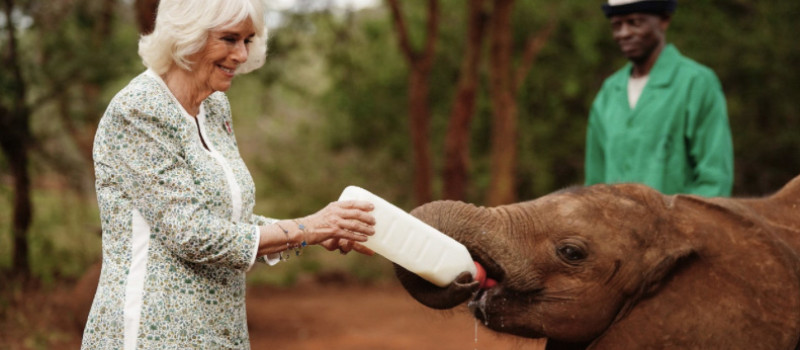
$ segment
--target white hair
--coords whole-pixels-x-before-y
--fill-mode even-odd
[[[252,71],[262,66],[266,58],[267,42],[267,31],[262,0],[161,0],[157,12],[155,27],[153,32],[140,38],[138,52],[145,66],[160,74],[164,74],[174,64],[190,71],[192,63],[187,57],[198,52],[205,46],[210,31],[224,29],[236,25],[249,18],[252,22],[256,32],[248,48],[248,60],[237,68],[236,73],[240,74]]]

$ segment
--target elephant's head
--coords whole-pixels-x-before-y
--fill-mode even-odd
[[[675,236],[674,223],[658,214],[668,206],[664,196],[644,186],[620,185],[568,189],[528,202],[492,208],[486,208],[453,201],[432,202],[414,209],[413,215],[464,244],[477,262],[486,269],[488,277],[498,282],[493,287],[481,290],[468,274],[464,274],[448,287],[439,288],[399,267],[395,270],[403,286],[421,303],[434,308],[450,308],[469,300],[470,311],[488,327],[494,330],[532,338],[544,337],[580,342],[590,341],[598,336],[640,299],[657,288],[668,272],[678,267],[680,261],[693,255],[693,249]]]

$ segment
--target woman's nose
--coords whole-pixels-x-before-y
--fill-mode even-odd
[[[248,56],[248,48],[246,43],[242,40],[241,40],[236,43],[232,55],[232,59],[240,63],[244,63],[247,60]]]

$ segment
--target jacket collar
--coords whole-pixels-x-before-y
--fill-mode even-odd
[[[666,44],[649,74],[648,86],[666,86],[671,83],[675,75],[674,73],[678,66],[678,63],[682,56],[678,49],[672,44]],[[625,89],[633,67],[632,63],[628,62],[621,70],[617,72],[617,79],[615,79],[615,84],[619,88]]]

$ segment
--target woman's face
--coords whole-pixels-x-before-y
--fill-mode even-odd
[[[230,88],[231,82],[239,65],[247,61],[249,50],[249,44],[256,33],[251,19],[247,20],[223,29],[210,30],[205,47],[189,58],[194,62],[192,68],[195,78],[195,82],[201,90],[226,91]]]

